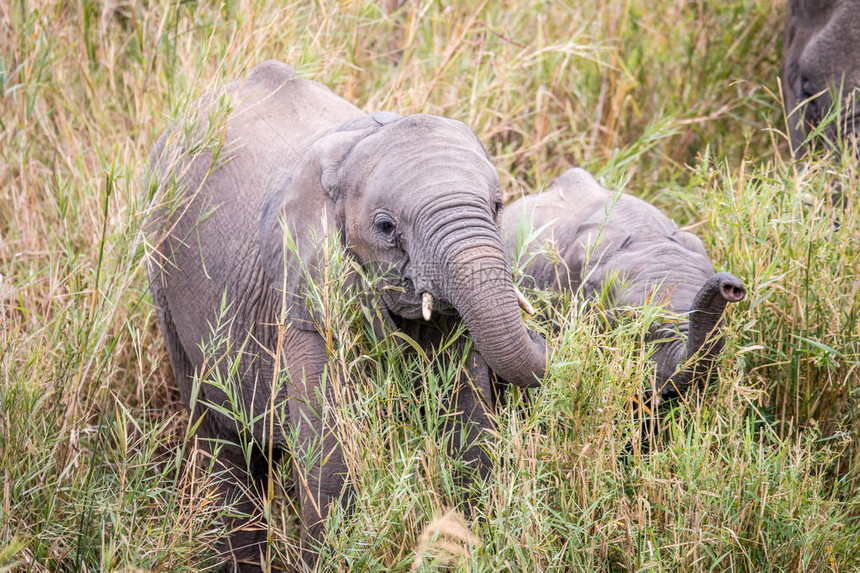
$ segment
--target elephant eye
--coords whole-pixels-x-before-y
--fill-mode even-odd
[[[380,215],[375,218],[374,227],[377,232],[384,237],[391,238],[396,230],[396,226],[393,220],[391,220],[388,216]]]
[[[503,207],[503,203],[500,199],[496,199],[493,206],[494,209],[493,216],[497,219]]]

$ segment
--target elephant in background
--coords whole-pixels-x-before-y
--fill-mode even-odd
[[[524,270],[527,285],[543,289],[582,291],[586,299],[595,299],[608,290],[609,306],[641,306],[649,300],[687,318],[676,324],[653,324],[649,338],[660,341],[652,356],[656,372],[655,389],[660,400],[681,394],[710,370],[714,357],[722,350],[723,341],[717,335],[726,305],[743,299],[746,291],[740,280],[729,273],[715,273],[701,241],[691,233],[682,231],[658,209],[635,197],[623,194],[616,201],[613,193],[599,185],[589,173],[581,169],[570,169],[555,180],[544,192],[519,199],[505,209],[500,227],[513,259],[516,255],[518,234],[540,231],[536,239],[523,247],[534,257]],[[552,243],[556,253],[549,254],[543,246]]]
[[[834,95],[841,110],[839,120],[828,125],[821,135],[830,146],[838,145],[839,137],[856,137],[860,124],[860,103],[857,99],[860,88],[860,0],[788,0],[786,24],[784,30],[784,62],[782,84],[792,148],[798,156],[807,152],[804,142],[808,136],[834,107]]]
[[[148,264],[153,299],[176,381],[186,405],[196,404],[192,419],[204,444],[220,441],[216,462],[225,473],[222,495],[239,499],[239,511],[257,518],[271,450],[276,457],[288,451],[293,457],[302,522],[303,561],[313,564],[330,503],[346,503],[344,458],[323,405],[335,400],[324,333],[319,332],[320,317],[306,299],[310,281],[321,283],[326,263],[320,238],[334,232],[361,267],[386,271],[376,300],[385,323],[413,331],[462,320],[474,344],[468,381],[451,391],[451,416],[467,445],[455,452],[485,476],[488,460],[480,444],[491,427],[490,375],[494,372],[515,386],[537,386],[547,367],[546,341],[525,326],[497,221],[501,207],[499,177],[478,137],[461,122],[429,115],[365,114],[318,83],[300,78],[286,65],[271,60],[255,67],[246,78],[202,96],[191,115],[162,134],[151,156],[150,187],[156,202],[146,232],[154,248]],[[267,533],[246,516],[229,522],[234,531],[224,542],[227,569],[259,572]],[[228,387],[235,389],[234,403],[255,423],[244,425],[224,413],[231,407]],[[221,359],[214,363],[202,350],[216,344],[216,335],[227,338]],[[245,441],[253,448],[248,460],[239,444]],[[275,351],[280,350],[280,372],[275,372]],[[213,377],[228,381],[227,386],[208,383]]]

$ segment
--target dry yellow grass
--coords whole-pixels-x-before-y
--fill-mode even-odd
[[[621,460],[624,446],[637,431],[626,406],[647,377],[643,317],[605,333],[584,319],[576,301],[560,313],[552,375],[527,408],[516,391],[500,413],[495,470],[466,523],[433,541],[433,522],[445,506],[464,503],[434,424],[416,404],[413,379],[421,380],[420,403],[432,410],[446,381],[435,366],[398,354],[396,341],[370,342],[355,307],[333,295],[351,344],[338,349],[336,362],[365,374],[355,407],[341,413],[357,495],[355,513],[332,515],[333,536],[320,570],[518,570],[849,571],[860,567],[858,516],[860,326],[856,164],[818,157],[796,165],[786,159],[778,86],[782,2],[760,1],[693,2],[644,0],[411,2],[393,10],[388,2],[177,2],[150,0],[0,2],[0,551],[0,571],[197,570],[210,566],[220,511],[175,391],[146,290],[139,232],[147,201],[140,180],[152,142],[184,105],[205,90],[270,58],[278,58],[367,110],[437,113],[461,119],[473,128],[495,158],[508,198],[532,192],[572,165],[587,167],[606,183],[651,200],[703,237],[717,267],[744,278],[751,296],[732,311],[719,383],[668,414],[654,454]],[[295,562],[296,526],[288,494],[278,498],[272,527],[277,561]],[[843,212],[828,204],[837,185],[849,201]],[[287,490],[287,465],[275,469],[279,492]]]

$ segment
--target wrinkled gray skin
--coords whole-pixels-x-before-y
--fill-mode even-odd
[[[581,169],[571,169],[558,178],[544,192],[519,199],[504,210],[501,228],[510,253],[515,253],[518,233],[545,228],[535,240],[526,246],[526,255],[535,254],[536,258],[523,271],[534,280],[529,286],[575,291],[581,287],[587,300],[599,297],[608,284],[608,302],[613,306],[641,306],[649,300],[690,318],[675,325],[652,325],[651,340],[662,340],[652,356],[656,372],[655,388],[663,399],[685,392],[710,366],[722,347],[722,338],[715,338],[726,303],[740,301],[746,294],[741,281],[729,273],[715,273],[700,240],[692,234],[682,231],[658,209],[635,197],[623,195],[614,203],[613,193],[599,185],[590,174]],[[554,251],[560,260],[554,264],[545,253]],[[687,363],[696,354],[697,359]]]
[[[784,52],[783,87],[786,109],[789,113],[789,129],[792,146],[798,156],[805,154],[806,148],[802,145],[806,137],[832,108],[834,96],[841,96],[843,110],[838,122],[830,124],[822,135],[831,144],[837,143],[839,135],[855,137],[860,127],[860,106],[857,101],[857,91],[860,86],[860,0],[788,0],[787,19],[784,31]],[[811,98],[810,102],[797,108],[799,104]]]
[[[223,296],[228,305],[230,348],[216,368],[224,376],[230,361],[239,362],[235,380],[240,406],[260,419],[250,428],[239,428],[231,418],[204,404],[226,405],[226,394],[208,383],[201,384],[195,415],[202,416],[198,436],[236,443],[249,438],[256,450],[247,465],[238,446],[223,444],[216,462],[233,476],[223,486],[225,496],[240,496],[240,510],[259,517],[259,496],[240,490],[265,491],[273,359],[285,285],[288,328],[281,346],[282,364],[292,381],[273,398],[278,409],[286,411],[286,422],[276,415],[273,448],[276,456],[285,450],[290,433],[303,528],[303,558],[312,564],[330,503],[346,503],[343,454],[320,409],[320,393],[333,402],[332,384],[321,381],[328,360],[325,340],[315,325],[320,323],[307,303],[304,267],[319,284],[325,260],[320,248],[325,231],[337,231],[359,264],[394,269],[386,284],[402,288],[384,290],[379,299],[383,317],[425,342],[439,340],[438,325],[462,318],[475,344],[468,381],[462,379],[451,396],[452,430],[467,432],[465,448],[451,447],[485,476],[488,460],[479,443],[490,427],[490,369],[518,386],[536,386],[546,371],[546,342],[524,326],[510,274],[510,267],[496,221],[501,204],[498,176],[478,138],[461,122],[427,115],[365,114],[318,83],[296,78],[290,68],[275,61],[257,66],[247,78],[201,98],[196,132],[177,125],[162,136],[153,153],[151,173],[161,206],[147,230],[157,249],[149,263],[153,295],[170,359],[184,401],[190,403],[194,375],[209,367],[200,348],[211,340]],[[241,528],[225,542],[231,569],[257,570],[266,539],[265,527],[242,529],[242,518],[231,524]],[[218,113],[220,93],[226,93],[232,107],[224,128],[214,132],[224,142],[214,161],[210,150],[192,154],[188,147]],[[423,322],[420,298],[425,291],[435,296],[434,322]],[[296,241],[304,266],[283,245],[283,221]],[[185,196],[177,199],[174,184]]]

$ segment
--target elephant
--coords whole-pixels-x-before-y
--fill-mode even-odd
[[[807,152],[806,139],[834,106],[834,96],[840,112],[838,121],[829,124],[821,133],[829,147],[838,148],[839,137],[856,137],[860,124],[860,104],[857,99],[860,88],[860,0],[788,0],[788,10],[784,34],[783,93],[787,113],[790,142],[796,155],[801,156]]]
[[[321,331],[319,312],[308,299],[313,283],[323,283],[327,262],[322,237],[333,236],[361,268],[383,274],[376,292],[366,297],[381,317],[379,325],[417,332],[463,323],[473,344],[467,374],[450,394],[450,407],[457,431],[465,433],[467,445],[454,452],[485,477],[489,462],[481,443],[492,427],[491,375],[521,387],[537,387],[547,371],[548,350],[545,338],[526,327],[520,307],[526,302],[513,284],[507,254],[497,223],[502,204],[499,176],[478,136],[460,121],[426,114],[365,113],[321,84],[300,77],[286,64],[267,60],[240,79],[205,94],[159,138],[152,152],[148,173],[154,208],[144,230],[151,247],[148,268],[151,293],[174,376],[201,443],[207,444],[222,474],[221,495],[234,500],[244,517],[226,517],[231,534],[223,539],[222,552],[227,570],[261,571],[260,555],[266,550],[266,532],[256,519],[271,456],[290,455],[300,509],[302,560],[309,566],[317,560],[331,503],[350,504],[345,461],[326,406],[337,401],[336,383],[350,384],[329,374],[326,332]],[[243,425],[225,411],[233,405],[255,423]],[[219,344],[223,350],[216,361],[203,351]],[[433,336],[415,335],[427,343]]]
[[[526,282],[528,286],[544,289],[579,291],[590,301],[604,297],[610,309],[639,306],[651,301],[684,318],[675,324],[651,324],[649,339],[657,343],[652,358],[655,369],[655,385],[645,393],[658,402],[683,394],[709,371],[723,344],[722,338],[716,336],[726,305],[742,300],[746,293],[743,283],[731,273],[715,273],[702,243],[695,235],[681,230],[659,210],[645,201],[626,194],[617,195],[602,186],[586,170],[574,168],[557,177],[542,193],[525,196],[505,208],[500,228],[512,258],[524,249]],[[529,245],[516,245],[525,232],[537,236]]]

